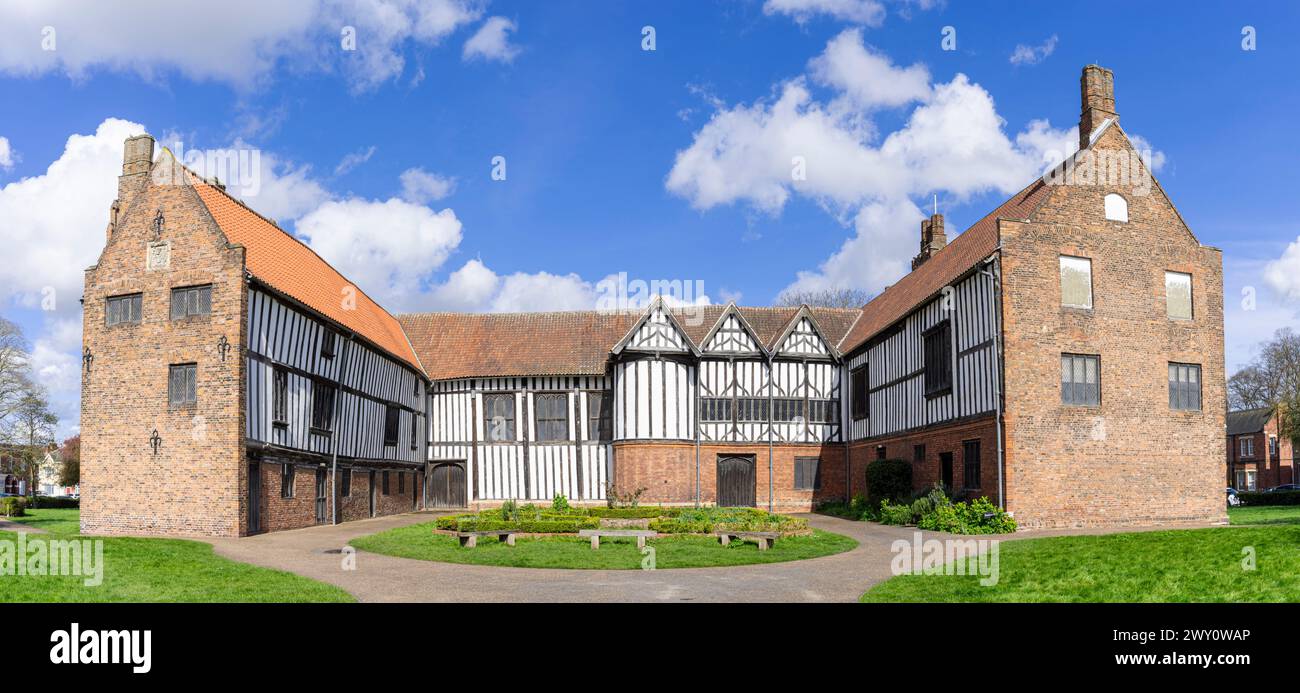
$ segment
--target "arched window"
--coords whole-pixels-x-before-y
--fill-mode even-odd
[[[1126,199],[1120,195],[1112,193],[1105,196],[1104,203],[1106,219],[1121,222],[1128,222],[1128,207]]]

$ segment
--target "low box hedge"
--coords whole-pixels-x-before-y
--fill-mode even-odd
[[[79,499],[64,497],[37,496],[32,507],[36,508],[55,509],[62,509],[79,508]]]
[[[1275,492],[1238,492],[1237,497],[1243,505],[1250,506],[1293,505],[1300,505],[1300,491],[1279,491]]]
[[[20,517],[26,515],[27,501],[26,497],[16,496],[0,497],[0,515],[10,517]]]
[[[509,530],[524,533],[575,533],[582,529],[594,529],[599,527],[599,518],[591,517],[575,517],[556,519],[532,519],[524,518],[514,521],[503,520],[498,518],[470,515],[440,517],[434,522],[438,529],[450,531],[486,531]]]

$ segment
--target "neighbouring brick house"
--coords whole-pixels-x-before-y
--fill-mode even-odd
[[[1200,244],[1141,162],[1118,122],[1110,71],[1090,65],[1083,70],[1080,150],[949,242],[941,214],[924,220],[913,270],[861,309],[672,307],[659,298],[640,310],[513,314],[422,313],[391,317],[298,241],[208,182],[182,170],[166,153],[151,167],[152,139],[129,139],[119,196],[102,261],[87,272],[85,336],[91,360],[83,389],[83,523],[88,531],[241,534],[427,507],[476,507],[510,500],[603,502],[611,488],[649,503],[754,505],[789,511],[866,492],[866,467],[873,458],[910,459],[917,490],[935,482],[1003,504],[1026,527],[1222,521],[1225,467],[1222,261],[1220,251]],[[190,316],[188,290],[212,287],[197,298],[201,314]],[[166,186],[146,174],[175,168]],[[351,310],[339,308],[340,295],[356,300]],[[388,494],[372,491],[392,474]],[[346,352],[362,367],[341,367]]]
[[[1278,485],[1300,483],[1296,473],[1294,454],[1294,441],[1279,435],[1281,421],[1277,407],[1266,407],[1227,413],[1227,459],[1228,469],[1227,484],[1241,491],[1266,490]]]

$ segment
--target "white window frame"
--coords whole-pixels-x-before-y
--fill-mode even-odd
[[[1253,458],[1254,456],[1254,451],[1253,444],[1254,440],[1253,437],[1247,437],[1239,439],[1240,451],[1240,456],[1244,458],[1248,457]]]
[[[1165,273],[1167,317],[1172,320],[1190,320],[1194,319],[1195,313],[1195,306],[1192,275],[1186,272],[1166,271]],[[1188,294],[1188,304],[1189,314],[1186,316],[1174,316],[1171,311],[1170,292],[1170,279],[1175,277],[1180,278],[1186,278]]]
[[[1059,261],[1061,296],[1061,305],[1065,307],[1092,310],[1094,303],[1093,278],[1091,258],[1061,255]],[[1088,280],[1088,289],[1087,304],[1067,303],[1065,293],[1064,272],[1067,268],[1082,271],[1081,263],[1086,265]]]

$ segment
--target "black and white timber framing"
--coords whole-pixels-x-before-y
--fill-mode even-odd
[[[994,280],[984,264],[845,356],[844,381],[850,383],[854,371],[865,367],[867,376],[868,406],[864,417],[854,419],[852,401],[845,409],[850,441],[893,435],[917,429],[989,415],[996,411],[999,371],[996,349],[998,326]],[[950,355],[952,370],[952,386],[944,392],[927,396],[923,360],[923,335],[946,320],[952,337]]]
[[[427,384],[423,375],[297,302],[253,281],[248,288],[246,437],[249,448],[302,454],[328,460],[336,453],[341,462],[359,466],[391,466],[395,463],[423,466],[426,454],[425,396]],[[313,391],[333,388],[333,411],[326,425],[313,420]],[[396,444],[386,444],[385,428],[389,409],[396,409],[398,422]],[[275,411],[276,377],[283,378],[283,411]]]

